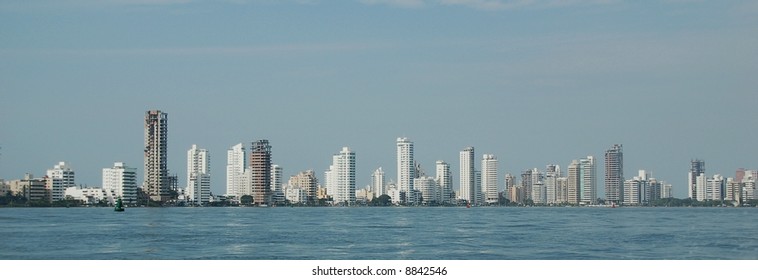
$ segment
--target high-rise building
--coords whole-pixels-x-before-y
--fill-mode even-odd
[[[556,196],[556,203],[560,204],[563,203],[567,203],[568,201],[568,178],[566,177],[559,177],[558,179],[557,177],[556,189],[557,187]]]
[[[356,154],[347,147],[343,147],[339,154],[334,155],[333,160],[331,178],[335,192],[333,195],[333,203],[340,204],[351,205],[355,203],[356,199]]]
[[[317,197],[318,180],[317,179],[314,170],[308,170],[299,173],[296,175],[291,177],[288,183],[290,189],[299,189],[303,192],[302,195],[305,199],[303,202],[310,204],[315,204]]]
[[[514,203],[521,203],[523,202],[518,194],[519,194],[518,189],[516,185],[516,177],[509,173],[507,173],[504,178],[505,188],[505,197],[509,200]]]
[[[726,186],[726,181],[724,177],[719,174],[715,174],[712,178],[708,178],[706,181],[706,200],[713,200],[718,201],[723,200]]]
[[[704,172],[700,174],[700,175],[696,177],[695,186],[695,195],[694,199],[698,201],[704,201],[708,199],[707,196],[707,181],[708,179]]]
[[[187,152],[187,179],[186,194],[191,204],[202,205],[207,204],[210,200],[210,187],[211,182],[210,157],[209,153],[206,149],[198,148],[197,145],[193,145]]]
[[[168,122],[167,114],[158,110],[146,111],[144,127],[145,131],[144,168],[144,180],[143,187],[152,201],[166,201],[170,199],[170,193],[171,189],[168,169],[167,164],[167,146]]]
[[[413,179],[417,177],[415,173],[416,169],[414,157],[414,144],[407,138],[398,138],[396,143],[397,149],[397,173],[398,179],[397,184],[398,190],[402,193],[409,195],[411,190],[413,190]]]
[[[137,181],[136,168],[131,168],[120,162],[116,162],[112,168],[104,168],[102,171],[102,187],[103,189],[112,193],[117,197],[121,197],[123,204],[132,205],[137,203]]]
[[[688,198],[697,199],[697,180],[698,176],[705,174],[705,162],[702,160],[696,159],[691,161],[691,166],[690,170],[688,174]]]
[[[59,201],[65,199],[65,190],[66,188],[75,186],[75,172],[64,162],[59,162],[59,164],[55,165],[53,169],[47,170],[47,178],[46,187],[50,193],[50,201]]]
[[[489,154],[485,154],[483,157],[481,170],[482,182],[482,192],[484,196],[483,202],[486,204],[496,204],[499,202],[498,185],[498,159],[493,155]]]
[[[484,195],[482,191],[482,174],[480,170],[475,170],[474,173],[475,184],[474,185],[474,200],[472,204],[477,205],[479,205],[483,204],[484,199]]]
[[[581,170],[580,187],[582,192],[581,195],[581,202],[588,205],[595,204],[597,200],[596,167],[594,157],[590,156],[579,161]]]
[[[744,177],[744,175],[739,182],[734,178],[727,178],[726,185],[726,192],[724,198],[724,200],[730,201],[739,202],[741,201],[741,196],[744,185],[745,184],[740,181],[745,178]]]
[[[247,162],[245,149],[242,143],[240,143],[230,148],[227,152],[226,182],[226,194],[227,196],[239,198],[244,191],[245,183],[243,179],[243,174],[245,173],[246,163]]]
[[[378,197],[387,194],[385,182],[385,173],[380,166],[379,168],[372,173],[372,186],[371,184],[372,191],[376,197]]]
[[[609,203],[619,203],[623,202],[623,190],[622,190],[624,182],[623,165],[623,154],[622,145],[616,143],[613,147],[605,152],[605,200]]]
[[[283,182],[283,169],[280,165],[273,164],[271,171],[271,187],[272,203],[279,204],[284,204],[286,199],[284,187]]]
[[[664,182],[662,182],[661,193],[661,198],[673,198],[673,186],[672,184],[668,184]]]
[[[558,183],[558,180],[561,176],[561,171],[559,165],[547,165],[546,170],[544,183],[546,192],[546,204],[554,204],[559,203],[560,197],[560,191]]]
[[[532,187],[534,182],[533,181],[533,171],[532,169],[528,169],[521,172],[521,183],[522,191],[524,194],[523,199],[526,200],[531,200],[532,198]]]
[[[272,166],[271,181],[271,188],[274,192],[283,190],[283,169],[280,165],[273,164]]]
[[[259,140],[252,143],[251,149],[249,154],[250,186],[251,195],[253,198],[253,203],[257,205],[266,205],[271,204],[272,200],[271,180],[272,168],[272,148],[268,140]]]
[[[758,176],[756,176],[749,179],[743,179],[742,193],[741,197],[743,201],[758,199],[758,193],[756,193],[758,187],[757,182],[755,178],[758,178]]]
[[[436,162],[436,182],[439,187],[440,203],[454,203],[455,198],[453,190],[453,180],[449,164],[444,161],[440,160]]]
[[[644,190],[648,181],[638,177],[632,177],[634,179],[626,180],[624,186],[624,199],[622,203],[625,205],[640,205],[642,202],[642,196],[641,194]]]
[[[538,181],[532,184],[532,200],[534,204],[546,204],[547,202],[546,189],[545,185],[543,181]]]
[[[567,171],[567,203],[576,205],[579,204],[581,200],[581,179],[582,175],[581,170],[581,166],[578,160],[573,160],[569,165]]]
[[[420,192],[421,196],[421,202],[428,205],[438,203],[437,199],[439,196],[437,192],[437,184],[435,178],[426,176],[414,179],[414,185],[416,190]]]
[[[465,200],[471,204],[475,204],[477,195],[475,190],[476,186],[475,169],[475,151],[473,147],[468,147],[460,152],[460,167],[459,178],[460,182],[459,187],[458,198]]]

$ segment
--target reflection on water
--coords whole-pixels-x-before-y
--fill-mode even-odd
[[[454,260],[489,259],[758,259],[758,222],[754,219],[758,209],[626,208],[414,208],[131,208],[125,213],[114,213],[110,208],[0,209],[0,235],[5,239],[0,245],[0,259],[306,259],[450,259]]]

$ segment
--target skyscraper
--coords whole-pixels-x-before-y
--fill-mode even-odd
[[[104,168],[102,171],[102,188],[113,193],[117,197],[121,197],[123,204],[132,205],[137,203],[137,181],[136,168],[131,168],[120,162],[116,162],[112,168]]]
[[[283,169],[280,165],[273,164],[271,170],[271,187],[272,203],[280,204],[284,203],[286,199],[285,195],[285,191],[283,187]]]
[[[197,145],[193,145],[187,152],[187,183],[186,192],[188,199],[192,204],[201,205],[208,203],[210,199],[210,185],[211,181],[210,168],[210,157],[209,153],[206,149],[198,148]]]
[[[460,167],[459,178],[460,182],[459,187],[458,197],[472,204],[475,204],[477,195],[475,188],[476,181],[475,180],[475,152],[474,147],[468,147],[460,152]]]
[[[595,161],[593,156],[589,156],[579,161],[581,170],[580,187],[582,192],[581,195],[581,202],[587,204],[595,204],[597,199],[596,174],[596,168]]]
[[[688,197],[692,199],[697,199],[697,181],[698,176],[705,174],[705,162],[702,160],[696,159],[691,161],[691,166],[690,170],[688,174]]]
[[[373,191],[375,197],[379,197],[386,194],[387,192],[385,186],[386,188],[385,181],[385,173],[380,166],[378,169],[373,172],[372,177],[372,193]]]
[[[567,203],[577,205],[581,200],[581,166],[578,160],[574,160],[568,167],[567,174]]]
[[[166,201],[170,199],[170,184],[167,165],[167,134],[168,130],[167,123],[167,114],[157,110],[146,111],[144,127],[145,131],[144,168],[144,180],[143,187],[152,201]]]
[[[348,205],[355,203],[356,197],[356,188],[355,190],[356,180],[355,176],[356,172],[356,154],[347,147],[343,147],[339,154],[333,155],[333,167],[331,175],[331,179],[334,186],[335,193],[333,195],[333,199],[334,203],[342,203]]]
[[[50,193],[50,201],[57,201],[65,199],[65,190],[66,188],[75,186],[75,172],[64,162],[59,162],[59,164],[55,165],[53,169],[47,170],[47,178],[46,187]]]
[[[259,205],[267,205],[271,203],[271,185],[272,163],[272,148],[270,145],[268,140],[259,140],[252,143],[250,154],[249,166],[250,174],[250,189],[254,204]]]
[[[272,166],[271,179],[271,187],[272,191],[281,191],[283,190],[282,185],[283,187],[283,169],[280,165],[273,164]]]
[[[522,198],[524,200],[532,199],[532,187],[534,182],[533,181],[533,174],[532,169],[528,169],[521,172],[521,186],[523,194],[524,194]]]
[[[623,156],[622,145],[618,144],[614,144],[613,147],[605,152],[605,198],[606,202],[611,202],[619,204],[623,201],[623,190],[622,190],[624,182],[623,167]]]
[[[230,148],[227,152],[226,183],[226,195],[239,198],[244,191],[244,187],[243,174],[245,173],[246,163],[246,156],[245,149],[242,143],[240,143]]]
[[[416,169],[414,157],[414,144],[407,138],[398,138],[396,143],[397,149],[397,173],[398,179],[397,186],[399,191],[406,194],[406,197],[411,194],[411,190],[413,190],[413,181],[416,177],[415,173]]]
[[[545,179],[544,183],[546,192],[546,204],[552,204],[559,203],[560,194],[560,190],[558,184],[558,179],[561,175],[561,171],[559,165],[547,165],[546,168]]]
[[[498,162],[497,158],[493,155],[489,154],[485,154],[483,157],[481,170],[482,182],[482,193],[484,194],[484,198],[483,202],[486,204],[496,204],[499,202],[498,187]]]
[[[449,164],[444,161],[440,160],[436,162],[436,182],[439,187],[440,203],[454,203],[454,199],[453,186],[452,180],[453,180]]]
[[[505,176],[504,180],[505,184],[505,193],[507,198],[513,203],[522,203],[523,201],[522,197],[520,196],[520,192],[518,187],[516,185],[516,177],[509,173],[508,172]]]

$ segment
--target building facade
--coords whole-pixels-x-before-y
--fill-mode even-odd
[[[50,201],[59,201],[65,199],[65,191],[67,188],[75,186],[75,172],[64,162],[59,162],[59,164],[55,165],[53,169],[48,169],[46,179],[47,177],[46,186],[50,193]]]
[[[299,173],[294,176],[292,176],[288,182],[288,189],[298,189],[302,190],[305,199],[302,203],[314,204],[317,200],[317,195],[318,181],[315,174],[314,170],[308,170]]]
[[[489,204],[495,204],[499,203],[498,184],[498,159],[494,155],[488,154],[483,155],[481,171],[482,181],[482,191],[484,198],[482,203]]]
[[[258,205],[269,205],[272,201],[272,184],[271,180],[272,168],[272,148],[268,140],[259,140],[252,143],[251,149],[249,155],[249,164],[248,168],[250,172],[249,174],[250,194],[253,198],[253,204]]]
[[[420,201],[426,205],[436,204],[439,196],[437,192],[437,184],[435,178],[426,176],[414,179],[414,185],[416,190],[420,192],[421,197]]]
[[[198,148],[197,145],[193,145],[187,152],[187,184],[185,192],[190,203],[197,205],[202,205],[207,204],[210,200],[211,177],[210,162],[210,154],[206,149]]]
[[[444,161],[440,160],[436,162],[436,181],[439,188],[439,193],[440,197],[439,199],[440,203],[444,203],[451,204],[455,202],[455,195],[453,191],[453,180],[450,165]]]
[[[703,160],[695,159],[691,161],[690,170],[688,174],[688,198],[697,199],[697,181],[699,176],[704,175],[706,171],[705,168],[705,163]]]
[[[167,159],[167,150],[168,118],[166,113],[156,110],[146,112],[144,128],[145,132],[144,167],[144,181],[143,186],[152,201],[169,201],[171,191]]]
[[[595,160],[593,156],[589,156],[585,158],[580,160],[579,162],[581,170],[580,184],[581,192],[581,203],[588,205],[596,204],[597,198],[597,190],[596,167]]]
[[[459,163],[460,161],[459,169],[459,185],[458,198],[466,201],[471,204],[476,204],[476,197],[478,196],[476,192],[475,163],[475,151],[474,147],[468,147],[460,152]]]
[[[616,143],[614,146],[605,152],[605,199],[606,203],[613,203],[620,204],[623,200],[623,190],[624,178],[623,167],[623,154],[622,145]]]
[[[371,183],[372,181],[371,187],[373,194],[377,197],[384,195],[388,192],[386,191],[385,178],[385,173],[380,166],[378,169],[373,172],[371,177]]]
[[[245,184],[243,177],[247,165],[247,161],[245,149],[242,143],[236,145],[231,147],[227,152],[226,181],[226,196],[239,198],[241,194],[245,192],[244,188]]]
[[[356,154],[347,147],[343,147],[339,153],[333,156],[333,167],[331,177],[335,192],[333,195],[333,202],[337,204],[351,205],[355,203],[356,199]]]
[[[116,198],[121,197],[124,204],[129,205],[133,205],[137,204],[137,169],[126,166],[123,162],[116,162],[112,168],[104,168],[102,171],[102,186],[103,190],[109,190]]]
[[[408,196],[414,188],[413,184],[416,177],[416,169],[414,155],[414,144],[407,138],[398,138],[396,142],[397,152],[397,187],[400,192],[405,192]]]
[[[581,166],[578,160],[574,160],[569,165],[567,171],[567,178],[566,182],[567,188],[567,203],[575,205],[579,204],[581,201],[581,192],[582,194],[581,185]]]

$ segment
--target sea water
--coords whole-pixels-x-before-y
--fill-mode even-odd
[[[472,208],[378,207],[291,208],[287,207],[263,208],[242,207],[238,208],[130,208],[119,214],[111,208],[0,208],[0,259],[67,260],[155,259],[176,260],[202,259],[207,260],[424,260],[627,260],[758,259],[758,208],[546,208],[476,207]]]

